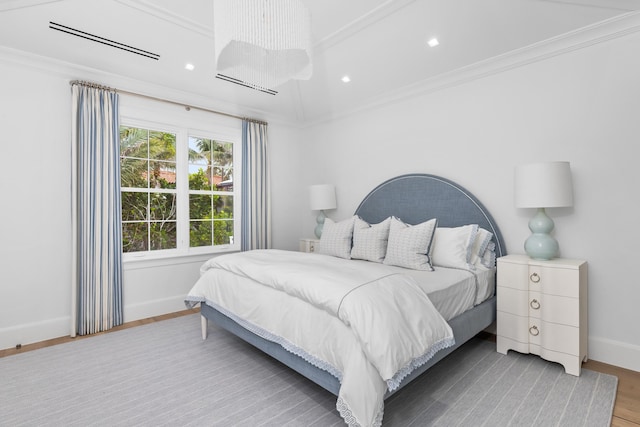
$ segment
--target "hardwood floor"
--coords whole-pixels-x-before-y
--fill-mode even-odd
[[[617,376],[619,380],[611,427],[623,427],[640,426],[640,372],[633,371],[596,361],[590,360],[583,365],[584,369],[605,373]],[[23,346],[19,349],[9,348],[11,349],[0,350],[0,358],[8,356],[81,339],[90,339],[93,335],[75,338],[63,337]],[[133,327],[199,312],[198,308],[131,322],[121,325],[101,334]],[[490,334],[485,334],[487,339],[495,341],[495,337]]]

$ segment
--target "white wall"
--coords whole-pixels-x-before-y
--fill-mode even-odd
[[[573,208],[550,209],[563,257],[585,259],[589,262],[589,358],[640,370],[640,312],[637,308],[640,294],[636,271],[639,252],[640,233],[635,225],[640,209],[640,171],[637,152],[640,135],[640,37],[638,32],[509,70],[424,94],[310,129],[307,158],[322,166],[314,168],[308,181],[318,181],[327,176],[338,188],[338,210],[328,215],[339,220],[352,214],[360,201],[374,186],[396,175],[414,172],[432,173],[454,180],[475,194],[486,206],[498,222],[510,253],[523,253],[523,243],[529,233],[527,223],[534,211],[513,207],[513,172],[517,164],[546,160],[569,160],[573,171],[575,203]],[[305,216],[307,227],[313,226],[313,217]]]
[[[0,349],[69,335],[71,327],[71,94],[69,81],[77,79],[94,81],[120,88],[171,97],[160,89],[94,72],[74,69],[65,64],[52,63],[36,58],[0,51],[0,109],[2,166],[0,170],[0,326]],[[199,275],[199,268],[209,255],[124,263],[124,322],[184,310],[184,297]],[[303,157],[300,129],[272,122],[269,126],[270,148],[273,157],[272,180],[274,246],[296,250],[300,229],[300,216],[295,208],[303,191],[297,179],[304,169],[299,159]],[[165,105],[156,107],[165,114],[185,114],[183,108]],[[129,99],[121,102],[125,114],[135,110],[136,101]],[[205,114],[192,110],[190,114]]]

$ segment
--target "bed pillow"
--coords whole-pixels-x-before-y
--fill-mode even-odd
[[[444,227],[438,227],[435,231],[433,240],[431,256],[433,265],[435,266],[451,268],[458,268],[472,271],[475,267],[471,263],[471,253],[478,229],[478,224],[472,224],[459,227],[448,228]]]
[[[478,230],[471,250],[471,254],[470,263],[476,266],[481,265],[481,260],[484,255],[491,240],[494,234],[483,228],[478,228]]]
[[[335,222],[329,218],[326,218],[324,223],[318,253],[347,259],[351,259],[351,248],[354,223],[356,216],[350,218],[339,222]]]
[[[371,225],[357,216],[354,223],[353,240],[353,246],[351,250],[351,258],[364,260],[381,263],[384,259],[386,254],[390,227],[391,217],[377,224]]]
[[[479,260],[481,265],[487,268],[496,268],[495,242],[490,242],[487,246],[487,248],[482,256]]]
[[[396,217],[392,217],[390,221],[390,229],[386,255],[383,262],[384,264],[419,270],[433,271],[429,252],[435,229],[437,225],[437,219],[433,219],[416,225],[408,225]]]

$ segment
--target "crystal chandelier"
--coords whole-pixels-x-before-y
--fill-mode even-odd
[[[214,27],[216,64],[218,76],[256,89],[276,93],[272,89],[292,79],[308,80],[312,74],[310,31],[310,15],[308,10],[300,0],[214,0]]]

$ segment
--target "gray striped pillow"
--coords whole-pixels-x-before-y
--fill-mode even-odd
[[[334,222],[332,219],[326,218],[323,226],[318,253],[347,259],[351,259],[351,253],[352,239],[354,222],[356,215],[348,219],[338,222]]]
[[[435,229],[437,225],[437,219],[432,219],[416,225],[412,225],[406,224],[397,218],[392,216],[386,256],[383,263],[417,270],[422,270],[433,271],[429,252]]]
[[[384,259],[386,254],[391,218],[388,218],[380,223],[371,225],[360,218],[355,219],[353,238],[353,247],[351,251],[351,258],[364,260],[381,263]]]

